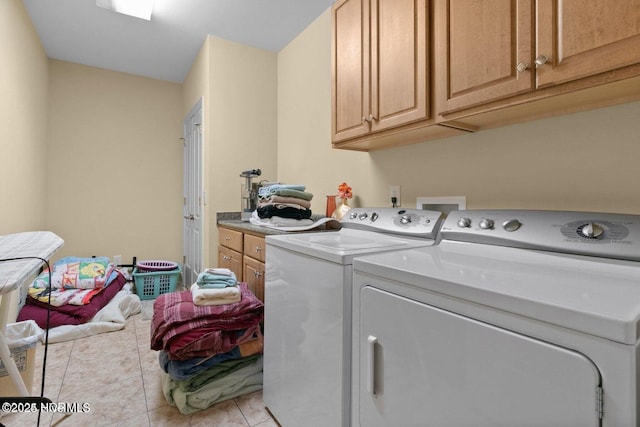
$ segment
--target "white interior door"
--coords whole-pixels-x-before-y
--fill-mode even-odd
[[[184,196],[183,209],[183,279],[186,287],[195,282],[198,274],[202,269],[202,260],[203,246],[202,232],[204,205],[203,180],[203,126],[202,99],[200,99],[183,121],[184,132],[183,169],[183,192]]]
[[[358,380],[359,412],[356,425],[369,427],[384,426],[422,427],[427,426],[449,427],[471,426],[475,427],[600,426],[600,419],[596,403],[601,392],[599,371],[589,359],[580,353],[502,329],[368,286],[362,289],[360,296],[361,307],[359,333]]]

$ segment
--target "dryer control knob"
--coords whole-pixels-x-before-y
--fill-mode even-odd
[[[365,212],[362,213],[357,217],[361,220],[365,220],[368,216],[369,215]]]
[[[592,238],[596,238],[596,239],[601,237],[604,231],[603,227],[593,222],[589,222],[582,227],[581,232],[585,237]]]
[[[352,212],[349,214],[349,218],[351,219],[355,219],[357,216],[357,212]]]
[[[465,228],[470,227],[471,223],[471,219],[470,218],[462,217],[457,221],[457,225],[461,228]]]
[[[377,213],[373,212],[371,216],[371,221],[374,222],[379,218],[379,215]]]
[[[478,224],[481,229],[492,229],[494,226],[494,221],[491,219],[483,218]]]
[[[411,223],[411,216],[409,215],[402,215],[400,219],[401,224],[406,224]]]
[[[507,221],[502,224],[505,231],[512,232],[517,230],[521,227],[522,223],[518,220],[516,219],[512,219]]]

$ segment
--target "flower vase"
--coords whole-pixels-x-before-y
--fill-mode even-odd
[[[334,213],[336,209],[336,197],[338,196],[332,195],[328,196],[325,197],[327,197],[326,208],[326,217],[327,217],[331,218]]]
[[[351,208],[348,204],[348,199],[341,198],[339,203],[336,208],[334,214],[333,212],[332,218],[334,218],[338,220],[341,220],[344,216]]]

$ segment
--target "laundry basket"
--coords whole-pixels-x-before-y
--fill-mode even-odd
[[[158,260],[148,260],[142,261],[137,262],[136,266],[140,272],[161,271],[168,271],[173,270],[179,267],[178,263],[170,261]]]
[[[150,271],[141,270],[137,264],[132,274],[135,283],[137,295],[143,300],[153,299],[162,294],[175,291],[181,275],[181,271],[180,266],[174,263],[176,267],[172,270]]]
[[[38,326],[34,320],[27,320],[19,322],[7,324],[5,332],[5,340],[9,348],[12,357],[26,387],[28,392],[31,393],[33,383],[36,346],[44,331]],[[20,395],[2,362],[0,360],[0,396],[20,396]]]

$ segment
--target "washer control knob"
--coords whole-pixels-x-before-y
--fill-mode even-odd
[[[365,220],[368,216],[369,215],[365,212],[362,213],[357,217],[361,220]]]
[[[457,224],[460,228],[465,228],[470,227],[471,223],[471,219],[469,218],[463,217],[458,219]]]
[[[479,224],[478,224],[481,229],[493,229],[494,225],[494,221],[491,219],[484,218],[480,220]]]
[[[355,219],[357,216],[357,212],[352,212],[349,214],[349,218],[351,219]]]
[[[379,218],[379,215],[377,213],[373,212],[371,216],[371,221],[374,222]]]
[[[584,237],[592,238],[596,238],[596,239],[601,237],[604,231],[603,227],[593,222],[589,222],[582,227],[581,232],[582,233]]]
[[[510,219],[512,220],[505,221],[502,225],[505,231],[512,232],[517,230],[521,227],[522,223],[519,220],[515,219]]]
[[[400,219],[401,224],[406,224],[411,223],[411,216],[409,215],[402,215]]]

